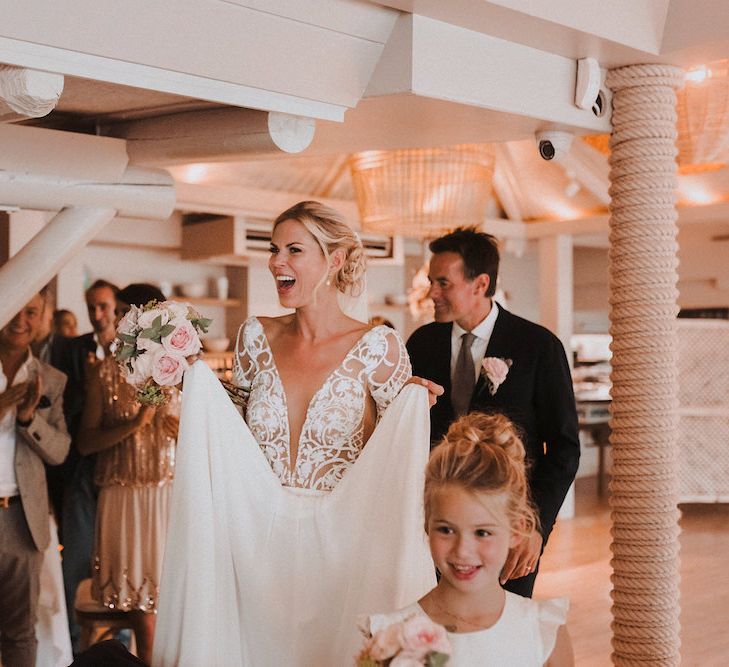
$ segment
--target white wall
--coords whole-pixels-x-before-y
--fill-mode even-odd
[[[84,290],[97,279],[105,279],[122,287],[133,282],[147,282],[157,285],[166,281],[174,285],[190,282],[202,282],[208,285],[218,277],[225,275],[224,267],[182,260],[179,253],[180,237],[179,219],[173,218],[164,222],[155,222],[115,219],[85,248],[80,251],[58,274],[57,307],[72,310],[79,318],[79,333],[91,331],[84,300]],[[214,319],[209,336],[224,336],[224,309],[219,307],[197,306],[205,315]],[[215,294],[210,285],[210,295]]]

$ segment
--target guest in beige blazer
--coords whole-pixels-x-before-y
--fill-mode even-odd
[[[62,398],[66,380],[65,375],[33,357],[30,347],[40,325],[45,301],[43,294],[37,293],[26,305],[0,332],[0,662],[7,667],[34,667],[36,658],[35,622],[39,591],[39,575],[44,551],[49,542],[49,508],[44,463],[60,464],[67,455],[70,442],[64,419]]]

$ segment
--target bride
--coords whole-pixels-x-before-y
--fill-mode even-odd
[[[433,588],[433,566],[422,534],[422,484],[429,449],[428,404],[442,389],[412,376],[404,341],[385,325],[372,328],[342,312],[363,291],[364,257],[361,242],[335,211],[316,202],[301,202],[281,214],[274,223],[269,264],[281,305],[295,311],[281,318],[249,318],[238,332],[233,377],[242,394],[245,424],[207,367],[197,362],[185,378],[176,476],[161,587],[153,665],[160,667],[176,665],[339,666],[351,663],[360,641],[354,631],[357,616],[383,608],[395,608]]]

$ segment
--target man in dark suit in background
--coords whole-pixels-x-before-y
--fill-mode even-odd
[[[65,358],[61,368],[69,376],[64,399],[64,411],[72,443],[69,455],[63,466],[63,474],[65,485],[62,517],[63,571],[70,630],[74,653],[78,651],[80,632],[73,611],[76,590],[80,581],[91,576],[91,564],[98,492],[93,483],[95,456],[81,456],[75,443],[86,398],[86,379],[108,352],[115,337],[116,286],[104,280],[98,280],[86,290],[85,295],[89,318],[94,331],[69,340],[67,344]]]
[[[498,244],[493,236],[468,228],[457,230],[430,243],[432,255],[429,271],[430,295],[435,305],[435,322],[416,329],[407,343],[414,374],[441,384],[445,391],[431,410],[431,442],[436,446],[456,417],[471,411],[504,413],[520,428],[526,452],[531,496],[540,517],[540,531],[512,549],[502,572],[502,582],[507,590],[531,597],[540,556],[577,470],[580,454],[576,410],[569,366],[560,340],[545,328],[512,314],[492,300],[496,288],[499,260]]]

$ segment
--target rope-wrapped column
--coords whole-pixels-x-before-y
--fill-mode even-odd
[[[610,141],[610,332],[613,337],[611,442],[613,454],[613,475],[611,484],[612,534],[613,664],[623,666],[678,665],[680,661],[678,523],[676,471],[677,386],[675,321],[677,314],[677,236],[675,200],[676,181],[676,89],[682,85],[683,72],[676,67],[657,65],[635,65],[609,71],[606,84],[613,90],[613,131]]]

